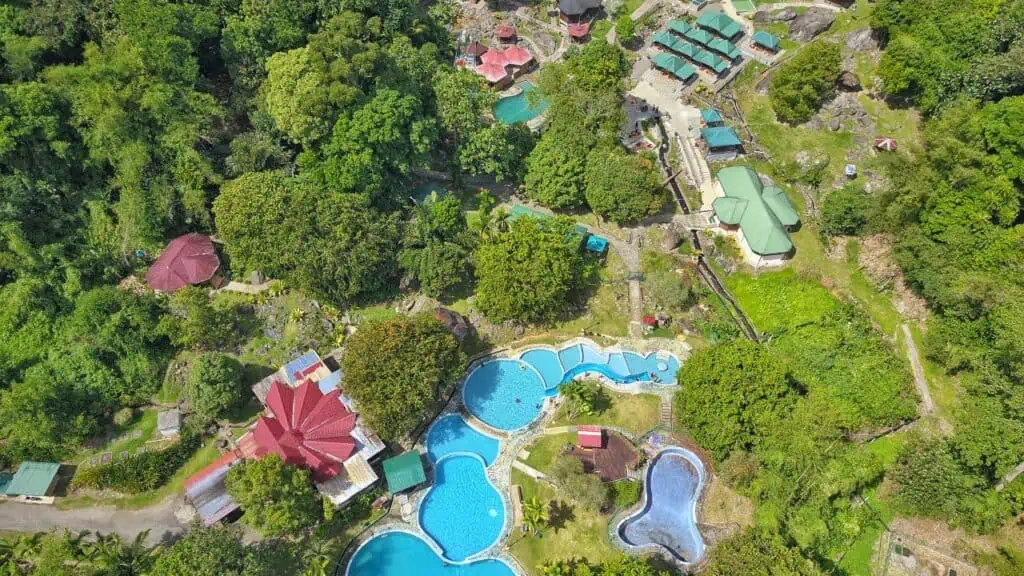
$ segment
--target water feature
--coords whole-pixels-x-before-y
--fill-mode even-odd
[[[472,372],[465,382],[463,393],[464,404],[471,413],[485,423],[495,428],[510,431],[525,427],[538,416],[543,405],[545,386],[542,376],[530,365],[522,361],[502,359],[484,363]]]
[[[502,98],[495,104],[493,109],[494,117],[499,121],[506,124],[513,124],[521,122],[527,122],[545,112],[549,105],[548,100],[542,100],[531,108],[527,94],[535,89],[531,82],[522,82],[519,86],[521,91],[513,96]]]
[[[643,506],[637,513],[622,521],[617,529],[619,535],[627,545],[639,547],[657,546],[662,548],[684,563],[695,563],[703,556],[705,545],[696,524],[696,507],[705,479],[705,473],[702,463],[692,452],[678,447],[671,447],[663,450],[653,459],[647,470]]]
[[[500,443],[497,439],[482,433],[473,428],[459,415],[450,415],[439,419],[431,426],[427,436],[426,444],[430,460],[435,463],[451,453],[468,452],[479,455],[489,467],[497,457]]]
[[[520,359],[534,367],[540,373],[545,384],[545,387],[549,389],[557,386],[561,383],[564,372],[557,354],[551,350],[545,349],[532,349],[520,355]]]
[[[514,571],[504,562],[494,559],[487,559],[465,564],[453,564],[442,559],[420,538],[408,532],[394,531],[374,537],[357,550],[346,571],[347,576],[516,576]]]
[[[497,490],[488,480],[483,459],[473,454],[463,453],[448,455],[440,460],[434,467],[434,484],[424,498],[420,506],[419,520],[422,528],[443,549],[445,558],[457,562],[484,551],[497,541],[503,529],[505,512],[503,500]]]

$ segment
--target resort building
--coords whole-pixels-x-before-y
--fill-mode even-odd
[[[501,24],[496,27],[495,34],[499,41],[503,43],[512,43],[516,41],[517,35],[517,31],[515,27],[509,24]]]
[[[705,127],[717,127],[724,126],[724,122],[719,112],[714,109],[702,109],[700,112],[702,121]]]
[[[463,54],[469,64],[475,66],[481,64],[480,57],[488,51],[488,47],[478,41],[473,41],[463,50]]]
[[[525,47],[518,45],[513,45],[504,50],[491,48],[480,56],[479,60],[481,64],[475,67],[475,71],[486,79],[495,89],[503,89],[509,87],[514,79],[532,70],[535,63],[532,53]]]
[[[735,166],[722,169],[718,172],[715,184],[717,198],[712,203],[713,215],[718,222],[720,230],[735,236],[747,262],[755,266],[779,266],[792,255],[794,249],[788,232],[799,224],[799,215],[790,202],[784,191],[774,186],[763,186],[757,172],[746,166]]]
[[[227,492],[224,481],[231,467],[245,459],[257,459],[274,452],[286,462],[310,470],[318,490],[336,506],[344,505],[353,497],[379,480],[370,463],[385,447],[382,441],[360,422],[353,402],[340,391],[342,372],[330,370],[315,351],[309,351],[253,386],[253,392],[268,409],[235,446],[206,468],[185,481],[186,494],[206,525],[211,525],[237,510],[238,506]]]
[[[602,0],[558,0],[559,17],[563,22],[572,23],[578,23],[585,20],[590,21],[602,7]]]
[[[729,70],[729,64],[720,57],[665,30],[661,30],[652,37],[652,43],[679,56],[683,57],[714,76],[722,76]]]
[[[709,11],[701,14],[696,21],[697,26],[726,40],[732,41],[741,35],[743,30],[740,25],[722,12],[713,11]]]
[[[752,41],[751,46],[755,49],[767,52],[771,54],[776,54],[780,48],[780,40],[776,36],[764,31],[756,31],[751,37]]]
[[[154,291],[171,293],[187,285],[197,285],[211,280],[221,264],[210,236],[195,233],[191,233],[176,238],[170,242],[147,272],[146,281]]]
[[[701,129],[701,136],[707,151],[707,157],[708,161],[728,161],[736,158],[742,151],[742,142],[732,127],[721,125]]]
[[[653,66],[667,75],[671,77],[686,83],[695,78],[697,74],[695,69],[682,59],[672,54],[662,52],[654,55],[651,60]]]
[[[59,463],[24,461],[13,475],[5,473],[0,473],[0,495],[25,503],[52,504],[54,500],[53,494],[57,484],[60,467]]]

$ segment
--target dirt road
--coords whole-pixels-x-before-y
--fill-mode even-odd
[[[142,530],[151,530],[146,543],[153,545],[182,532],[184,527],[175,516],[174,512],[181,504],[181,496],[173,496],[151,507],[138,510],[121,510],[111,506],[94,507],[71,510],[60,510],[53,506],[4,502],[0,503],[0,530],[27,532],[44,532],[56,529],[67,529],[74,532],[87,531],[109,533],[115,532],[128,539],[134,539]]]

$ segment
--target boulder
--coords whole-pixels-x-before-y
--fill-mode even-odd
[[[847,34],[845,42],[847,48],[852,51],[859,52],[874,50],[879,48],[879,41],[877,33],[873,30],[869,28],[861,28],[853,31]]]
[[[796,19],[798,15],[794,7],[787,7],[775,13],[772,19],[777,22],[787,22]]]
[[[758,10],[753,14],[752,18],[753,22],[758,23],[769,23],[774,21],[774,17],[769,11],[765,10]]]
[[[841,128],[841,122],[839,118],[835,117],[829,120],[828,125],[829,130],[835,132],[839,131]]]
[[[808,42],[827,30],[833,23],[835,19],[835,12],[824,8],[812,7],[805,13],[795,18],[789,25],[790,39],[799,42]]]
[[[664,251],[672,251],[681,243],[682,239],[679,233],[671,228],[666,231],[661,243],[661,246]]]
[[[850,92],[856,92],[861,90],[862,88],[860,81],[856,74],[851,71],[843,71],[838,80],[838,87],[842,90]]]

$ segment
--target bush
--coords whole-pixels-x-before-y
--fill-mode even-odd
[[[129,494],[136,494],[157,489],[167,482],[191,457],[202,444],[202,437],[196,434],[184,434],[176,445],[162,451],[131,455],[118,459],[110,464],[79,470],[71,484],[72,489],[81,488],[108,489]]]
[[[861,186],[847,185],[841,189],[831,192],[826,196],[822,205],[820,231],[827,236],[858,235],[868,222],[868,214],[871,204],[870,199]]]
[[[616,33],[620,44],[628,44],[633,40],[636,30],[636,24],[629,14],[624,14],[617,19],[615,27]]]
[[[833,94],[841,71],[841,53],[839,45],[829,42],[819,41],[811,44],[799,51],[797,55],[782,65],[772,77],[770,88],[770,100],[779,120],[791,124],[806,122],[815,114],[825,100]]]
[[[570,455],[558,457],[551,467],[549,475],[556,483],[567,498],[579,506],[587,510],[596,511],[606,504],[609,496],[607,488],[596,475],[585,473],[582,460]]]
[[[211,349],[230,341],[233,331],[232,317],[230,311],[214,308],[210,298],[202,289],[195,286],[186,286],[175,292],[170,299],[170,313],[162,317],[157,328],[158,333],[166,335],[176,346],[195,349]]]
[[[293,533],[312,526],[319,522],[324,507],[313,485],[310,471],[285,463],[277,454],[271,454],[258,460],[247,460],[231,468],[225,481],[228,492],[244,510],[243,521],[264,536],[278,536]]]
[[[247,398],[242,381],[242,366],[238,361],[227,355],[209,351],[200,355],[191,362],[186,385],[186,390],[192,407],[198,415],[208,420],[216,418],[230,409],[238,406]]]
[[[642,486],[639,482],[631,480],[624,480],[616,482],[612,485],[615,506],[619,508],[627,508],[637,503],[640,499]]]

